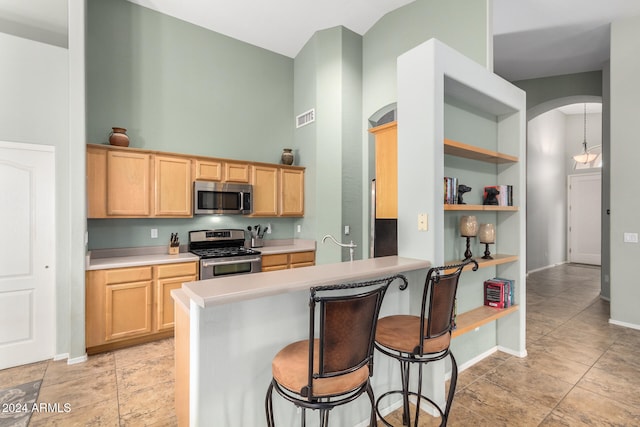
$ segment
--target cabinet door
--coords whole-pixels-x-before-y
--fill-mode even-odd
[[[311,266],[315,265],[315,251],[309,251],[305,252],[296,252],[290,254],[290,268],[297,268],[302,267]]]
[[[253,211],[252,216],[278,216],[278,168],[260,165],[252,165],[252,172],[253,198]]]
[[[152,280],[117,284],[107,284],[106,289],[106,333],[105,340],[108,341],[145,335],[151,333],[152,329]]]
[[[170,293],[172,289],[177,289],[181,288],[182,284],[186,282],[196,281],[196,275],[188,276],[160,279],[157,280],[156,289],[156,322],[155,329],[158,331],[168,330],[174,328],[174,303]]]
[[[87,146],[86,158],[87,198],[87,218],[104,218],[107,216],[106,207],[106,194],[107,182],[106,178],[107,150],[96,148],[91,146]]]
[[[106,210],[108,216],[150,216],[150,155],[145,153],[109,150],[107,154],[106,189]]]
[[[280,185],[279,192],[280,199],[279,214],[282,216],[304,216],[304,170],[295,169],[281,168],[280,170]]]
[[[289,264],[289,254],[285,253],[281,254],[262,255],[262,271],[268,271],[283,270],[288,268]]]
[[[189,217],[192,216],[192,195],[191,160],[186,158],[169,156],[162,156],[156,155],[154,158],[154,178],[155,183],[154,212],[155,216]]]
[[[156,306],[155,331],[171,330],[174,326],[174,304],[173,299],[170,294],[171,290],[181,288],[183,283],[197,280],[198,262],[181,263],[154,266],[156,280],[155,295]]]
[[[237,162],[225,162],[224,167],[225,171],[224,176],[224,182],[245,183],[249,183],[250,181],[249,164],[245,163]]]
[[[370,130],[375,136],[376,194],[376,218],[383,219],[395,219],[398,217],[397,198],[397,126],[395,121]]]
[[[206,160],[201,160],[197,159],[195,162],[195,179],[197,180],[218,181],[222,181],[223,177],[223,165],[222,161]]]

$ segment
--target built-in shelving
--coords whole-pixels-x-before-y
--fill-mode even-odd
[[[514,163],[519,161],[518,157],[466,144],[445,138],[444,141],[444,153],[447,154],[474,160],[478,160],[486,162],[499,164],[510,163]]]
[[[516,255],[502,254],[490,254],[494,259],[483,259],[479,257],[474,258],[478,264],[478,268],[485,268],[498,265],[517,261],[520,258]],[[445,262],[445,265],[450,265],[457,264],[463,261],[460,260],[453,260]],[[473,264],[465,266],[464,271],[472,270]]]
[[[514,305],[510,307],[502,309],[500,309],[487,306],[481,306],[456,316],[456,329],[452,332],[452,336],[456,337],[474,330],[479,327],[519,310],[519,305]]]
[[[444,204],[444,210],[447,211],[518,211],[520,207],[516,206],[508,206],[486,205],[481,205],[459,204]]]

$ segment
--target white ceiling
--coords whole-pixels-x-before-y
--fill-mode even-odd
[[[640,15],[640,0],[493,0],[494,12],[494,71],[509,80],[517,80],[601,69],[609,56],[609,23],[622,17]],[[279,0],[263,1],[255,0],[128,0],[146,7],[293,58],[316,30],[342,25],[362,35],[386,13],[411,2],[412,0]],[[61,36],[66,39],[67,25],[67,0],[0,0],[0,31],[21,25],[29,29],[39,29],[38,37]]]

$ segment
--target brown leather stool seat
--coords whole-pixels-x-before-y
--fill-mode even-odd
[[[305,425],[305,409],[319,410],[321,426],[328,426],[329,412],[333,407],[351,402],[364,393],[368,395],[371,405],[370,425],[376,425],[373,391],[370,382],[372,371],[374,341],[378,317],[383,298],[388,287],[394,280],[401,279],[406,288],[407,280],[401,275],[365,282],[315,287],[310,290],[308,339],[297,341],[282,348],[272,359],[272,380],[266,393],[265,406],[268,426],[274,426],[272,390],[301,409],[301,425]],[[319,324],[316,330],[316,318]]]
[[[416,397],[416,408],[414,420],[414,426],[418,427],[421,401],[426,400],[442,417],[441,425],[446,425],[456,387],[458,370],[455,359],[450,349],[453,310],[459,278],[464,267],[470,263],[474,264],[474,271],[478,268],[477,261],[469,260],[460,264],[432,268],[428,271],[422,295],[421,315],[393,315],[379,319],[376,332],[375,347],[382,353],[399,361],[401,370],[402,390],[391,390],[380,396],[375,405],[378,416],[385,425],[391,426],[380,413],[380,403],[385,397],[395,394],[401,394],[403,406],[403,425],[411,426],[411,417],[409,409],[409,396]],[[422,368],[424,364],[447,358],[451,359],[452,369],[451,380],[445,408],[441,408],[431,399],[422,394]],[[419,373],[417,382],[418,388],[416,392],[409,390],[410,378],[410,365],[418,363]]]

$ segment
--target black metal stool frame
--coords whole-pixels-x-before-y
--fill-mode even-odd
[[[371,403],[371,426],[377,425],[376,421],[374,395],[369,379],[360,386],[348,392],[330,396],[313,397],[313,379],[334,377],[356,371],[364,366],[369,364],[369,378],[373,375],[373,362],[375,327],[384,296],[389,285],[397,279],[401,280],[400,287],[402,291],[409,285],[405,276],[400,274],[389,277],[356,283],[312,287],[310,291],[309,308],[309,353],[308,384],[298,393],[293,392],[279,385],[274,377],[268,388],[265,400],[265,407],[268,427],[275,426],[274,420],[272,394],[274,389],[285,399],[302,409],[301,414],[301,426],[306,426],[305,409],[319,410],[320,416],[320,426],[328,426],[329,411],[333,408],[353,401],[366,392]],[[358,294],[350,295],[351,298],[360,298],[377,293],[380,293],[376,304],[367,357],[355,366],[343,371],[335,372],[323,372],[324,324],[324,306],[326,302],[343,300],[346,296],[318,296],[319,292],[343,290],[369,287],[379,285],[376,289]],[[319,362],[319,372],[314,372],[313,359],[315,340],[315,312],[317,303],[320,305]]]
[[[478,263],[473,259],[468,259],[461,263],[430,268],[428,272],[423,291],[421,308],[420,325],[419,331],[426,332],[411,353],[390,350],[375,341],[375,348],[382,353],[399,361],[401,370],[402,390],[392,390],[380,395],[375,406],[378,417],[386,426],[391,426],[380,413],[379,406],[381,400],[390,395],[401,393],[403,397],[403,425],[409,426],[411,422],[409,403],[409,396],[415,396],[417,400],[414,422],[414,426],[418,426],[421,399],[425,400],[442,416],[441,426],[446,426],[457,383],[458,370],[456,361],[448,345],[446,349],[433,353],[425,353],[424,348],[425,339],[432,339],[447,334],[451,334],[452,328],[451,321],[448,328],[431,336],[431,323],[432,317],[430,312],[434,302],[434,296],[433,287],[437,285],[442,278],[455,278],[454,284],[453,297],[455,299],[459,277],[465,266],[473,264],[472,271],[477,271]],[[444,359],[448,356],[451,358],[452,370],[449,390],[444,410],[434,401],[422,394],[422,369],[424,364]],[[418,379],[418,391],[414,392],[409,390],[410,366],[414,363],[418,363],[419,374]],[[451,304],[449,319],[453,318],[453,304]],[[449,273],[441,273],[452,269],[456,271]],[[425,314],[429,314],[426,320],[426,329],[425,326]]]

